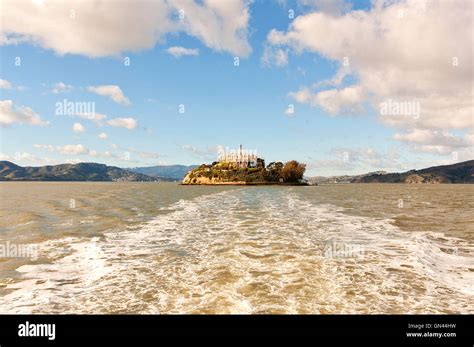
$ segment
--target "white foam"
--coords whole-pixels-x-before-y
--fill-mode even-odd
[[[181,201],[162,209],[167,212],[140,226],[107,233],[101,238],[68,238],[41,244],[42,254],[50,259],[50,263],[31,264],[18,268],[23,280],[6,286],[12,292],[1,299],[0,312],[85,313],[261,313],[429,313],[450,312],[473,313],[473,247],[466,240],[451,238],[439,233],[402,231],[387,220],[345,214],[344,209],[331,205],[317,204],[302,198],[296,189],[243,188]],[[362,245],[364,251],[361,257],[328,257],[324,250],[332,241],[345,245]]]

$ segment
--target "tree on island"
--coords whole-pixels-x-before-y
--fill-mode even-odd
[[[302,179],[305,171],[306,169],[306,165],[298,162],[299,161],[293,160],[284,164],[283,168],[281,169],[280,176],[283,180],[285,182],[298,182],[298,180]]]

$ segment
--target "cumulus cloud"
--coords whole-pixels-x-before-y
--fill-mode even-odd
[[[43,126],[49,124],[47,121],[42,120],[40,116],[29,107],[23,106],[16,107],[14,110],[12,100],[0,100],[0,124],[4,126],[9,126],[15,123],[22,124],[38,125]]]
[[[158,42],[162,42],[168,33],[184,32],[201,40],[207,47],[241,56],[247,56],[251,50],[247,40],[247,27],[249,19],[248,1],[234,0],[224,1],[206,0],[198,3],[186,0],[154,1],[144,1],[132,6],[126,2],[90,0],[86,1],[74,0],[66,2],[58,0],[45,0],[43,1],[7,1],[2,4],[2,24],[0,34],[0,44],[33,43],[54,51],[61,55],[68,54],[77,54],[93,57],[115,56],[128,52],[135,52],[153,48]],[[184,18],[178,17],[178,11],[183,14]]]
[[[217,159],[218,154],[223,150],[223,146],[219,145],[213,146],[208,147],[204,149],[196,147],[192,145],[186,144],[188,145],[183,145],[182,148],[183,149],[192,155],[193,157],[198,158],[204,160],[210,160]]]
[[[346,88],[336,89],[328,89],[313,94],[307,87],[295,92],[288,93],[296,101],[302,103],[308,103],[314,106],[318,105],[331,115],[336,115],[342,112],[346,112],[350,114],[359,113],[363,112],[363,103],[366,98],[366,93],[362,87],[358,86],[351,86]]]
[[[58,82],[54,84],[51,90],[52,93],[54,94],[65,93],[70,91],[73,90],[73,86],[72,85],[68,85],[62,82]]]
[[[102,132],[97,136],[101,139],[104,140],[108,138],[108,137],[107,133],[103,132]]]
[[[394,139],[406,142],[414,148],[419,151],[443,155],[452,153],[458,150],[462,150],[465,148],[473,147],[474,143],[472,134],[469,134],[463,137],[454,135],[446,131],[423,129],[413,129],[403,133],[397,133],[394,135]]]
[[[270,46],[266,46],[264,50],[264,52],[261,58],[261,61],[262,65],[267,67],[270,66],[274,65],[279,67],[286,66],[288,63],[288,49],[275,48]]]
[[[0,160],[11,161],[12,159],[12,157],[7,154],[0,152]]]
[[[182,56],[195,56],[199,55],[199,50],[197,49],[191,49],[179,46],[173,46],[166,49],[166,52],[175,57],[178,58]]]
[[[98,124],[99,125],[101,125],[103,120],[108,117],[105,115],[100,113],[94,112],[95,113],[90,113],[78,114],[74,115],[76,116],[83,119],[92,121]]]
[[[34,144],[34,148],[40,149],[47,150],[51,152],[58,152],[62,154],[69,155],[81,155],[90,154],[91,151],[88,148],[81,144],[71,144],[60,146],[55,146],[48,144]]]
[[[0,79],[0,89],[10,89],[12,88],[12,84],[8,81],[4,79]]]
[[[312,52],[340,64],[340,68],[332,79],[299,89],[288,94],[296,101],[320,107],[332,116],[350,111],[362,112],[364,103],[370,105],[380,114],[380,104],[392,100],[417,103],[421,112],[417,115],[392,112],[377,115],[380,121],[388,126],[416,131],[439,131],[434,141],[443,141],[444,137],[438,134],[454,129],[465,131],[473,127],[474,101],[472,89],[473,61],[473,28],[472,5],[468,0],[453,1],[404,0],[400,1],[380,1],[374,1],[371,9],[352,11],[344,10],[338,13],[331,11],[321,11],[321,7],[316,7],[316,11],[297,17],[286,31],[271,30],[267,37],[267,43],[278,48],[289,48],[296,54]],[[355,80],[350,86],[340,87],[346,76]],[[401,135],[394,137],[401,141],[411,142],[409,137]],[[434,146],[432,139],[426,139],[426,146]]]
[[[51,145],[43,144],[34,144],[34,148],[40,149],[47,150],[51,152],[54,152],[55,151],[55,147]]]
[[[75,164],[81,161],[78,159],[72,159],[68,158],[63,160],[59,160],[45,157],[39,157],[27,152],[17,152],[12,156],[4,153],[0,153],[0,160],[6,160],[21,164],[22,165],[33,165],[37,166],[44,165],[55,165],[59,164],[68,163]]]
[[[136,119],[132,118],[128,117],[130,118],[118,118],[112,119],[108,121],[107,122],[108,125],[116,127],[120,127],[125,128],[130,130],[135,129],[138,125],[138,123]]]
[[[124,94],[120,87],[116,85],[103,85],[99,86],[90,86],[86,89],[90,92],[94,93],[98,95],[109,97],[111,99],[115,102],[122,105],[126,106],[130,105],[130,101]]]
[[[217,51],[228,52],[235,55],[245,57],[250,54],[251,48],[247,40],[247,27],[250,17],[248,5],[251,2],[238,0],[223,1],[213,0],[205,0],[200,4],[194,1],[182,0],[172,0],[171,3],[176,10],[184,11],[184,18],[179,25],[187,34],[198,38],[207,46]]]
[[[28,152],[14,152],[16,153],[12,156],[0,152],[0,160],[6,160],[10,161],[24,165],[35,165],[60,164],[56,159],[38,157]]]
[[[356,147],[352,148],[344,147],[337,147],[332,149],[328,152],[329,157],[325,159],[314,160],[309,162],[307,167],[311,170],[317,170],[317,172],[326,172],[334,170],[341,172],[352,173],[364,173],[369,171],[380,170],[392,171],[403,170],[410,168],[402,164],[400,153],[397,149],[389,149],[385,151],[381,151],[368,147]]]
[[[89,151],[86,147],[81,144],[77,144],[75,145],[66,145],[57,147],[59,153],[63,154],[72,155],[87,154],[90,152]]]
[[[27,89],[25,86],[17,85],[16,86],[12,83],[9,81],[4,79],[0,79],[0,89],[2,89],[9,90],[14,89],[18,91],[23,91]]]
[[[85,130],[84,126],[82,124],[78,123],[74,123],[73,127],[73,131],[76,133],[83,133]]]

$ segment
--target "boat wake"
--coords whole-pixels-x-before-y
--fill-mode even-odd
[[[278,188],[256,187],[228,190],[163,207],[156,218],[137,227],[109,231],[100,237],[51,240],[37,245],[40,252],[38,261],[18,268],[19,278],[3,283],[5,295],[0,299],[0,312],[5,313],[474,313],[474,277],[473,246],[466,240],[448,237],[440,233],[402,231],[389,220],[350,215],[343,209],[333,205],[315,203],[302,198],[297,187]]]

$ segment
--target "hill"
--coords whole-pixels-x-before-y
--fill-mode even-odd
[[[192,165],[188,166],[182,165],[157,165],[159,166],[144,167],[128,168],[126,170],[150,176],[157,177],[164,179],[177,181],[181,181],[188,172],[198,167],[198,165]]]
[[[327,176],[329,177],[322,176],[318,176],[307,178],[311,182],[322,184],[343,183],[353,183],[353,181],[362,178],[366,176],[386,174],[386,172],[384,171],[375,171],[377,172],[372,172],[364,174],[358,175],[353,175]]]
[[[354,176],[313,177],[309,180],[319,183],[428,183],[432,184],[443,183],[474,183],[474,160],[472,160],[449,165],[436,166],[418,170],[412,170],[400,173],[395,173],[377,172]]]
[[[35,167],[22,167],[8,161],[0,161],[0,181],[157,181],[160,179],[142,174],[128,171],[117,167],[104,165],[105,164],[91,163],[65,164]]]

